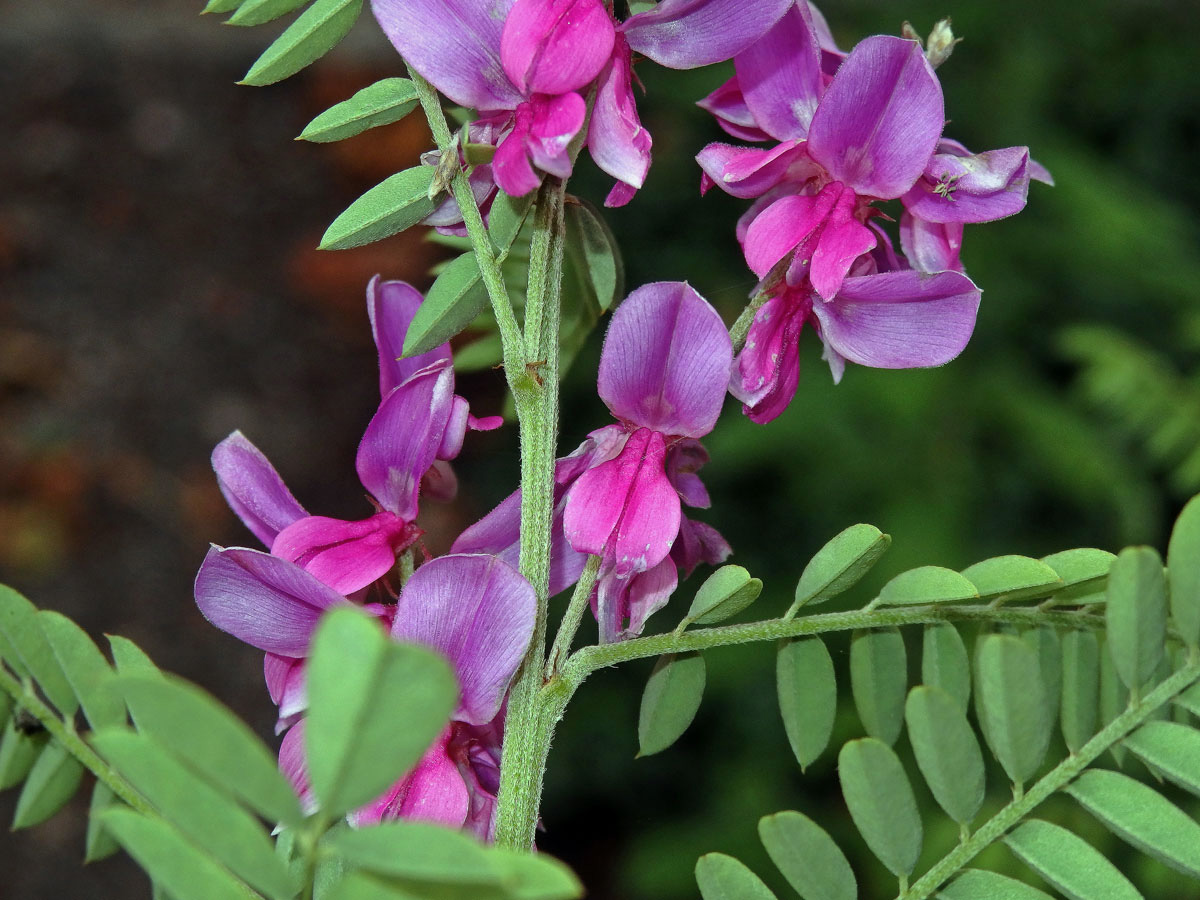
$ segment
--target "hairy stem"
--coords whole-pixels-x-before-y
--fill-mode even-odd
[[[561,662],[567,658],[573,640],[589,603],[591,594],[596,581],[602,558],[596,555],[589,555],[587,562],[576,586],[547,659],[545,676],[548,681],[558,672]]]
[[[1166,679],[1136,705],[1132,705],[1101,730],[1074,755],[1070,756],[993,816],[970,837],[945,856],[907,891],[900,894],[901,900],[924,900],[981,852],[1032,813],[1034,809],[1053,793],[1065,787],[1114,744],[1148,720],[1155,711],[1200,679],[1200,664],[1193,662]]]
[[[729,331],[734,353],[738,353],[743,349],[747,336],[755,315],[760,307],[765,303],[769,296],[764,292],[760,292],[754,295],[730,328]]]

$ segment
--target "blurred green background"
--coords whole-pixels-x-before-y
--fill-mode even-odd
[[[269,736],[271,717],[256,653],[208,627],[193,607],[189,584],[208,542],[251,542],[222,504],[206,460],[213,444],[238,427],[267,452],[310,511],[352,518],[368,513],[353,471],[353,452],[378,395],[361,289],[374,272],[423,285],[442,251],[410,234],[342,255],[313,250],[323,227],[361,191],[415,160],[428,141],[416,119],[328,147],[290,143],[311,116],[399,66],[367,16],[340,50],[298,77],[266,90],[233,85],[274,31],[233,29],[196,16],[200,3],[55,0],[0,6],[0,329],[0,578],[99,633],[121,632],[144,644],[160,663],[204,684]],[[941,70],[951,134],[976,150],[1026,143],[1058,180],[1055,188],[1036,184],[1020,217],[967,229],[963,261],[985,294],[974,339],[960,359],[937,371],[885,372],[854,367],[833,387],[815,335],[804,335],[800,392],[786,414],[766,428],[748,423],[732,402],[707,444],[713,508],[699,516],[720,529],[767,590],[749,614],[773,615],[785,608],[804,561],[837,531],[867,521],[893,535],[893,550],[844,604],[861,604],[893,573],[924,563],[960,568],[996,553],[1043,554],[1075,546],[1164,545],[1172,517],[1200,484],[1200,232],[1195,211],[1200,201],[1200,8],[1195,3],[931,2],[829,2],[822,7],[842,47],[910,20],[922,33],[948,13],[963,41]],[[771,868],[754,835],[759,817],[796,807],[823,821],[852,855],[866,896],[892,896],[895,885],[846,823],[829,754],[800,777],[775,709],[771,646],[709,652],[709,690],[695,725],[673,749],[635,762],[637,704],[650,661],[596,674],[570,707],[551,754],[541,845],[578,868],[596,899],[663,900],[697,896],[691,873],[697,855],[719,849],[740,856],[770,880]],[[723,134],[693,103],[728,77],[728,67],[673,73],[644,63],[642,119],[654,138],[655,163],[643,194],[608,217],[624,248],[629,284],[686,278],[732,321],[753,285],[732,235],[744,203],[715,192],[700,199],[694,153]],[[139,874],[123,859],[81,868],[83,814],[79,808],[28,834],[6,836],[0,858],[22,861],[5,875],[5,897],[149,895]],[[476,437],[461,458],[459,502],[422,512],[434,553],[515,485],[514,429]],[[564,404],[563,451],[609,419],[593,393],[599,334],[574,368]],[[1061,814],[1131,870],[1152,898],[1200,896],[1194,885],[1118,846],[1065,806]],[[500,407],[500,378],[490,372],[460,382],[480,413]],[[598,203],[610,182],[584,162],[573,189]],[[924,866],[956,837],[929,812]],[[861,733],[848,707],[834,741]],[[846,641],[830,641],[839,672],[846,668]],[[682,586],[679,606],[705,574]],[[1016,870],[1004,850],[992,862]],[[670,608],[651,627],[674,624]]]

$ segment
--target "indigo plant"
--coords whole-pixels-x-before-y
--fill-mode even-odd
[[[835,384],[854,366],[897,369],[948,365],[970,341],[983,294],[961,262],[965,228],[1020,213],[1034,181],[1054,183],[1026,146],[974,152],[950,136],[939,73],[959,42],[945,19],[924,39],[910,26],[841,49],[822,13],[808,0],[371,0],[372,15],[397,52],[395,73],[320,114],[299,137],[334,142],[423,111],[435,144],[421,161],[366,192],[330,224],[320,246],[331,251],[364,245],[423,224],[456,252],[425,291],[377,276],[365,286],[367,317],[379,356],[379,403],[359,442],[355,468],[369,504],[353,522],[309,513],[263,453],[238,430],[216,445],[211,460],[222,495],[260,546],[210,548],[195,579],[195,602],[209,623],[263,653],[264,687],[278,710],[273,749],[204,691],[162,671],[130,641],[110,637],[111,662],[75,623],[0,587],[0,788],[20,786],[15,827],[44,822],[93,774],[86,860],[126,850],[149,875],[156,897],[569,900],[586,892],[568,866],[537,850],[542,791],[553,738],[574,694],[597,669],[655,657],[636,727],[641,756],[668,751],[694,720],[706,685],[706,654],[732,644],[770,642],[782,725],[800,769],[836,754],[839,803],[795,796],[795,810],[763,810],[759,839],[785,884],[806,900],[885,896],[867,851],[894,877],[886,894],[909,900],[1108,900],[1143,896],[1128,874],[1076,833],[1073,803],[1130,846],[1180,873],[1170,897],[1195,895],[1200,874],[1200,830],[1189,795],[1200,790],[1200,498],[1183,508],[1163,560],[1151,547],[997,556],[958,571],[928,564],[893,577],[861,609],[813,612],[863,580],[892,540],[872,524],[849,524],[799,570],[792,602],[746,618],[765,585],[740,565],[719,527],[733,497],[711,496],[700,475],[728,393],[757,427],[770,428],[800,390],[800,348],[806,326],[820,342]],[[638,118],[636,68],[649,62],[681,70],[731,61],[734,75],[697,102],[735,142],[694,148],[699,185],[749,202],[728,230],[756,284],[731,325],[690,283],[665,279],[624,289],[619,243],[599,206],[567,190],[583,150],[612,181],[603,207],[653,202],[652,137]],[[454,502],[462,482],[451,465],[473,433],[506,427],[503,416],[477,417],[456,389],[456,354],[501,367],[520,441],[520,484],[446,549],[426,544],[422,504]],[[210,0],[205,10],[251,26],[302,10],[252,66],[243,82],[268,85],[298,72],[336,45],[359,19],[363,0]],[[588,380],[576,353],[607,314],[595,390],[610,414],[573,451],[559,446],[559,388],[565,376]],[[778,894],[736,857],[713,851],[694,866],[704,900],[765,900]],[[839,712],[854,711],[853,737],[832,748]],[[705,578],[695,590],[680,586],[697,569]],[[579,639],[590,615],[599,641]],[[833,659],[848,647],[848,673]]]

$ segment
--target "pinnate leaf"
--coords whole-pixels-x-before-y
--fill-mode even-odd
[[[84,862],[88,863],[98,861],[108,857],[119,850],[120,846],[104,828],[99,813],[108,808],[119,804],[113,792],[104,782],[98,780],[94,783],[89,808],[85,845]]]
[[[1020,639],[1007,634],[991,634],[982,638],[978,650],[979,677],[976,688],[980,695],[980,706],[984,734],[993,752],[1012,781],[1017,784],[1026,784],[1040,766],[1049,744],[1052,721],[1047,716],[1047,706],[1036,653]]]
[[[695,875],[703,900],[776,900],[775,896],[763,882],[747,867],[737,859],[720,853],[710,853],[700,857],[696,864]]]
[[[1168,546],[1167,575],[1170,587],[1170,607],[1175,626],[1185,643],[1193,649],[1200,643],[1200,495],[1191,499],[1185,506],[1174,526]]]
[[[884,606],[931,604],[975,599],[979,597],[979,593],[972,582],[963,575],[950,569],[936,566],[924,566],[900,574],[887,583],[880,592],[879,603]]]
[[[482,281],[476,254],[470,251],[456,258],[440,272],[417,311],[406,333],[404,344],[404,356],[419,355],[450,339],[466,328],[471,322],[488,304],[488,293]]]
[[[83,766],[58,741],[49,741],[42,749],[29,772],[17,802],[13,823],[13,829],[20,829],[40,824],[52,816],[68,802],[78,788],[83,774]]]
[[[706,669],[703,656],[697,652],[678,654],[665,654],[658,659],[648,681],[642,697],[638,723],[639,757],[651,755],[669,747],[683,734],[694,718],[702,700],[706,677]]]
[[[1098,641],[1094,632],[1086,629],[1071,629],[1065,633],[1062,639],[1061,726],[1064,739],[1069,750],[1074,754],[1095,734],[1099,709],[1100,666]]]
[[[47,741],[48,735],[44,732],[29,734],[16,726],[15,717],[7,719],[0,737],[0,790],[11,788],[25,779]]]
[[[573,265],[586,281],[588,289],[600,311],[608,310],[624,293],[624,274],[622,261],[615,238],[601,215],[588,203],[580,201],[566,206],[564,213],[566,232],[565,252]]]
[[[788,740],[802,770],[818,758],[828,744],[834,725],[837,709],[837,687],[833,663],[827,647],[819,636],[786,639],[780,643],[777,656],[777,686],[778,700]]]
[[[1048,555],[1040,560],[1052,568],[1062,580],[1063,586],[1054,592],[1056,603],[1088,603],[1103,600],[1103,585],[1115,555],[1107,551],[1091,548],[1078,548]]]
[[[965,714],[968,707],[971,685],[970,664],[965,644],[959,631],[953,624],[946,622],[926,624],[923,635],[921,674],[923,683],[940,688],[953,698]]]
[[[985,777],[982,753],[974,733],[957,701],[939,687],[925,685],[912,688],[906,701],[905,714],[910,741],[920,770],[938,803],[953,820],[961,824],[968,824],[979,811],[985,796]]]
[[[253,26],[266,23],[289,13],[306,4],[310,0],[241,0],[236,12],[227,20],[227,24],[242,26]]]
[[[368,244],[390,236],[417,224],[435,209],[435,201],[428,196],[435,172],[435,167],[421,165],[394,174],[359,197],[331,223],[321,239],[320,248],[327,250],[340,250]]]
[[[38,622],[67,680],[78,699],[93,730],[125,722],[125,709],[120,697],[112,688],[113,671],[93,641],[75,622],[55,611],[42,610],[37,613]]]
[[[1200,731],[1186,725],[1173,722],[1149,722],[1124,739],[1124,745],[1155,771],[1197,796],[1200,796]]]
[[[975,586],[981,598],[990,601],[1011,601],[1050,596],[1055,590],[1063,585],[1063,581],[1054,569],[1042,561],[1018,555],[1005,555],[984,560],[969,567],[962,572]]]
[[[1140,894],[1118,869],[1094,848],[1079,837],[1062,827],[1037,819],[1028,819],[1003,840],[1018,857],[1058,890],[1073,900],[1143,900]]]
[[[78,708],[79,702],[39,625],[36,606],[9,586],[0,585],[0,631],[23,667],[33,678],[46,696],[63,717],[70,717]]]
[[[130,675],[153,677],[161,677],[163,673],[142,649],[128,639],[117,635],[107,635],[108,640],[115,665],[118,674],[123,676]]]
[[[838,772],[844,798],[854,823],[871,850],[894,875],[905,876],[912,872],[920,855],[923,841],[923,829],[914,794],[901,762],[890,746],[874,738],[869,737],[848,742],[839,754]]]
[[[749,606],[761,594],[762,584],[761,579],[753,578],[745,568],[735,565],[725,565],[713,572],[699,588],[684,620],[700,624],[714,624],[731,617]]]
[[[1009,877],[985,870],[967,869],[936,895],[941,900],[1053,900],[1048,894],[1032,886]]]
[[[881,557],[891,543],[891,537],[872,525],[856,524],[842,531],[821,548],[805,567],[797,585],[795,596],[795,607],[820,603],[847,590],[859,581]]]
[[[326,53],[348,33],[360,14],[363,0],[315,0],[263,53],[250,68],[241,83],[256,86],[263,86],[277,82],[302,69]]]
[[[847,859],[835,842],[822,828],[806,816],[796,811],[784,811],[761,819],[758,827],[760,838],[773,862],[796,892],[808,900],[855,900],[857,893],[856,879]]]
[[[357,92],[350,98],[331,107],[312,120],[297,138],[313,142],[333,142],[354,136],[372,128],[399,121],[415,108],[419,102],[413,82],[405,78],[394,77],[380,80]]]
[[[1157,552],[1147,547],[1132,547],[1122,551],[1113,563],[1108,576],[1106,616],[1108,647],[1118,674],[1125,686],[1136,692],[1153,677],[1163,657],[1167,614],[1166,584],[1162,562]]]
[[[857,631],[852,635],[850,653],[851,688],[858,715],[867,733],[889,745],[894,743],[903,728],[904,706],[907,689],[907,663],[904,639],[897,627]]]
[[[432,884],[476,885],[480,888],[499,885],[501,878],[484,847],[466,834],[430,824],[411,821],[396,821],[360,829],[339,829],[331,831],[322,841],[322,845],[335,852],[352,865],[392,878],[405,879]]]

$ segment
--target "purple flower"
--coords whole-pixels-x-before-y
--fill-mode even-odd
[[[595,87],[595,101],[586,140],[598,165],[619,181],[605,202],[611,206],[624,205],[643,184],[650,162],[651,137],[640,124],[632,91],[634,52],[671,68],[693,68],[730,58],[766,32],[784,12],[792,0],[664,0],[653,9],[618,23],[602,0],[372,0],[373,10],[383,30],[407,62],[454,102],[481,112],[480,122],[493,129],[497,152],[490,169],[497,185],[507,193],[519,196],[537,187],[544,173],[566,178],[573,168],[569,147],[587,120],[586,98]]]

